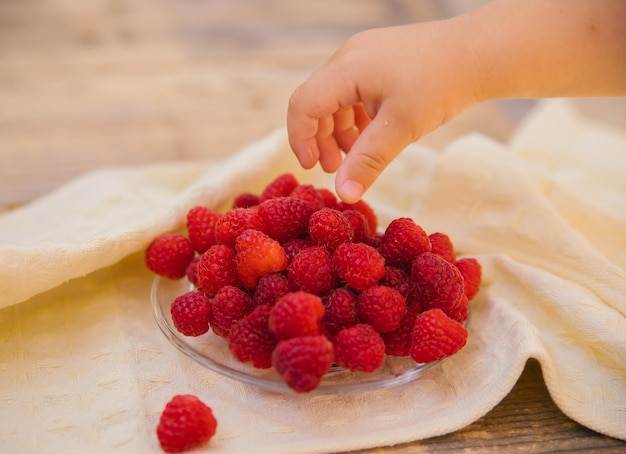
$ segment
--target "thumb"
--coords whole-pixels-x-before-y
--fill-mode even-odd
[[[364,129],[347,154],[336,174],[335,185],[337,194],[344,202],[351,203],[357,202],[375,181],[387,166],[411,141],[412,134],[406,120],[401,120],[397,116],[386,113],[382,107],[370,124]]]

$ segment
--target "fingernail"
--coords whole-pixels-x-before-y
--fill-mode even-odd
[[[338,194],[341,199],[347,203],[355,203],[360,200],[364,193],[364,187],[359,183],[355,181],[351,180],[347,180],[342,184],[338,190]]]

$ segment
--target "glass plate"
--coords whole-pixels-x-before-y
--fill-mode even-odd
[[[163,334],[177,349],[203,366],[224,376],[271,391],[285,393],[294,392],[274,369],[258,369],[247,363],[241,363],[230,352],[225,339],[214,334],[211,330],[202,336],[194,337],[185,336],[177,331],[173,324],[170,313],[170,306],[176,297],[192,289],[191,284],[185,279],[177,281],[156,277],[151,288],[151,300],[154,318]],[[401,358],[388,356],[383,366],[373,373],[353,372],[334,366],[325,376],[317,388],[307,394],[343,394],[385,389],[413,381],[426,371],[440,365],[442,361],[420,364],[409,358]]]

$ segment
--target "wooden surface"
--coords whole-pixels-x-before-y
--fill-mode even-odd
[[[121,0],[23,0],[0,2],[0,212],[37,198],[80,174],[100,167],[223,156],[283,125],[289,93],[347,37],[365,28],[446,17],[481,2],[468,1],[354,0],[304,2],[283,0],[152,0],[128,2]],[[361,453],[500,452],[626,452],[626,443],[594,433],[569,419],[553,404],[544,385],[539,364],[531,360],[509,396],[484,417],[458,433],[400,446],[368,450]],[[470,131],[478,131],[504,141],[531,102],[487,103],[476,106],[422,141],[438,149],[455,137]]]

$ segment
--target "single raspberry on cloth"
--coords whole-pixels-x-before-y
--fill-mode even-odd
[[[454,354],[460,350],[466,343],[468,333],[465,327],[456,321],[447,316],[444,312],[439,309],[429,309],[418,316],[415,322],[412,335],[410,351],[410,355],[417,363],[426,363],[441,360]]]
[[[239,288],[231,285],[225,285],[219,289],[212,300],[209,320],[211,328],[216,335],[227,338],[233,325],[246,316],[253,310],[253,304],[249,295]]]
[[[267,227],[258,212],[258,206],[246,208],[235,208],[228,211],[221,216],[216,223],[215,228],[215,238],[217,243],[224,244],[232,248],[234,248],[237,237],[245,230],[252,229],[267,233]]]
[[[308,201],[301,200],[291,197],[275,197],[265,201],[258,206],[258,212],[267,227],[267,232],[269,236],[282,243],[306,233],[310,216],[314,213],[314,209]]]
[[[197,447],[207,442],[215,435],[217,428],[217,420],[213,414],[212,409],[195,396],[191,395],[175,395],[166,405],[160,416],[156,432],[161,448],[166,452],[174,453],[187,451]]]
[[[293,290],[301,290],[318,295],[322,295],[334,288],[338,283],[338,278],[332,262],[332,257],[328,249],[323,246],[315,246],[304,249],[296,254],[292,260],[287,271],[288,278]]]
[[[326,247],[332,250],[338,245],[345,242],[349,242],[353,240],[354,232],[351,222],[341,211],[330,208],[322,208],[311,215],[309,220],[308,229],[309,236],[313,242]]]
[[[172,321],[176,329],[183,335],[196,337],[209,331],[210,300],[203,292],[197,291],[190,291],[175,298],[170,308]]]
[[[299,185],[299,182],[293,173],[285,173],[278,176],[268,184],[266,186],[260,194],[260,203],[274,197],[289,196],[294,189]]]
[[[457,267],[439,256],[430,252],[426,252],[419,255],[413,263],[411,270],[411,275],[415,284],[415,290],[414,294],[420,305],[424,310],[429,309],[438,308],[442,310],[447,314],[455,310],[457,305],[461,303],[461,298],[465,292],[463,278]]]
[[[227,285],[234,285],[237,281],[237,277],[235,251],[231,248],[222,244],[217,244],[210,247],[206,252],[199,256],[198,262],[196,266],[196,278],[198,285],[207,295],[212,296],[216,294],[219,289]]]
[[[215,226],[218,219],[223,215],[204,206],[196,206],[188,211],[186,218],[186,225],[188,237],[196,251],[200,254],[204,252],[211,246],[216,243],[215,234]]]
[[[355,291],[361,291],[376,284],[385,274],[385,260],[382,256],[375,248],[363,243],[357,243],[347,242],[338,245],[333,253],[332,258],[333,264],[339,278]]]
[[[451,263],[456,263],[456,257],[453,244],[450,238],[447,234],[439,232],[435,232],[428,235],[431,245],[431,252],[438,255],[446,260]]]
[[[335,360],[336,364],[352,371],[369,372],[373,372],[381,367],[385,358],[385,345],[381,336],[371,325],[365,324],[358,324],[339,331],[333,338],[333,345],[335,353]]]
[[[252,229],[244,230],[237,238],[235,246],[236,256],[236,266],[238,278],[241,283],[249,289],[253,289],[256,285],[260,277],[277,272],[283,271],[288,265],[286,254],[280,243],[270,237],[266,234],[260,231]]]
[[[407,310],[406,301],[402,295],[396,290],[390,287],[379,285],[365,288],[359,295],[356,304],[356,308],[359,319],[362,323],[367,323],[380,333],[392,331],[399,327],[403,317]]]
[[[455,265],[463,277],[465,288],[465,293],[470,301],[473,299],[479,291],[482,277],[482,268],[480,263],[476,258],[470,257],[462,258],[456,261]]]
[[[388,225],[384,232],[379,250],[385,259],[388,266],[395,266],[403,268],[409,268],[417,256],[424,252],[430,251],[432,246],[426,232],[410,218],[396,218]]]
[[[322,299],[318,296],[313,294],[301,291],[288,293],[280,298],[272,308],[270,312],[269,321],[269,330],[280,340],[288,339],[294,337],[309,336],[319,334],[319,330],[318,326],[322,319],[324,314],[324,307],[322,303]]]
[[[252,312],[232,326],[228,338],[228,346],[230,350],[237,359],[242,362],[250,362],[255,368],[266,369],[272,367],[272,353],[276,346],[277,340],[275,336],[269,331],[268,324],[270,311],[270,307],[266,305],[254,307]]]
[[[195,256],[195,252],[191,241],[186,237],[180,234],[166,234],[155,239],[148,247],[145,253],[144,260],[147,268],[157,275],[174,280],[180,279],[186,276],[188,266]]]
[[[299,393],[309,392],[316,388],[330,368],[334,361],[333,344],[323,335],[296,337],[285,340],[279,341],[272,355],[272,362],[273,366],[290,388]]]
[[[323,297],[323,301],[325,310],[322,324],[327,330],[331,336],[343,329],[349,327],[358,323],[358,317],[356,309],[357,294],[348,288],[343,287],[339,287],[330,291]]]

